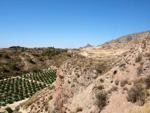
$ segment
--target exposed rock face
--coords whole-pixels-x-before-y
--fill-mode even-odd
[[[43,90],[44,91],[46,96],[41,95],[41,98],[39,98],[39,95],[37,95],[33,96],[30,100],[32,100],[32,98],[38,98],[35,102],[30,105],[31,106],[26,107],[26,112],[30,111],[30,113],[39,112],[44,111],[47,112],[66,113],[76,112],[80,109],[84,113],[99,113],[100,109],[98,107],[95,103],[96,99],[95,100],[96,89],[95,91],[95,86],[97,75],[97,74],[96,70],[94,70],[83,68],[75,67],[68,62],[61,66],[57,72],[57,76],[58,76],[56,81],[54,84],[54,89],[50,90],[48,88]],[[39,106],[41,108],[32,109],[32,107],[35,103],[39,103],[43,104]],[[45,104],[43,103],[47,103],[48,109],[47,111],[43,108],[47,107],[43,105]],[[48,100],[47,100],[50,95],[53,98]],[[25,104],[22,104],[23,108],[24,108]],[[40,103],[42,99],[44,102]]]
[[[57,73],[58,77],[55,83],[55,87],[56,87],[55,91],[58,92],[56,97],[55,104],[57,107],[56,112],[60,113],[64,113],[67,112],[67,113],[71,112],[75,112],[76,110],[76,109],[80,108],[84,109],[81,111],[87,113],[86,111],[91,109],[93,104],[94,104],[94,97],[93,86],[92,84],[95,79],[96,79],[97,75],[96,76],[96,71],[92,70],[83,69],[77,68],[75,68],[68,63],[64,64]]]

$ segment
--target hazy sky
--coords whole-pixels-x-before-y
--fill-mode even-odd
[[[48,47],[53,46],[57,48],[77,48],[83,46],[88,43],[89,43],[95,46],[124,35],[143,31],[150,30],[150,0],[0,0],[0,48],[8,47],[16,45],[27,47]]]

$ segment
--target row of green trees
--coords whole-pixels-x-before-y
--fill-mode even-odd
[[[14,102],[22,100],[26,98],[28,98],[30,97],[39,90],[43,89],[44,88],[49,84],[50,84],[56,80],[56,70],[51,70],[53,71],[41,72],[33,73],[28,75],[24,75],[20,77],[12,78],[11,78],[0,80],[0,106],[5,106],[7,104],[12,104]]]
[[[35,81],[42,82],[48,84],[49,84],[53,83],[56,79],[56,70],[50,70],[52,71],[42,72],[38,72],[30,74],[24,75],[21,77],[28,79],[34,80]]]

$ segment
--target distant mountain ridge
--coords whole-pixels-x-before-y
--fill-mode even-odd
[[[142,39],[146,38],[150,34],[150,30],[148,31],[137,33],[135,33],[123,36],[117,39],[113,40],[112,40],[96,47],[98,47],[98,49],[128,49],[134,46],[134,44],[136,44],[141,43]]]
[[[92,45],[88,43],[88,44],[83,47],[92,47]]]

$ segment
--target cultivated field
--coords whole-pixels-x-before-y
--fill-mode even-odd
[[[6,106],[7,104],[11,104],[18,101],[23,100],[23,99],[31,97],[33,94],[40,90],[44,88],[55,81],[56,79],[56,70],[50,70],[52,71],[40,72],[30,74],[22,75],[24,76],[13,77],[1,80],[0,83],[0,107],[2,106]]]

